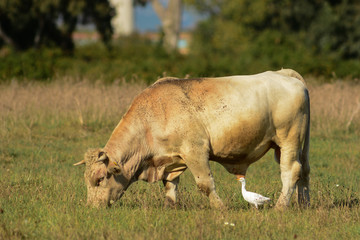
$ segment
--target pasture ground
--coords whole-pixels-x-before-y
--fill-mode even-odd
[[[104,85],[100,83],[77,82],[62,79],[51,83],[12,83],[0,85],[0,239],[360,239],[360,84],[352,82],[336,82],[329,84],[318,84],[309,80],[312,110],[310,159],[311,169],[311,207],[305,210],[298,208],[294,198],[291,208],[284,212],[275,211],[273,207],[281,189],[279,165],[273,160],[272,151],[250,167],[247,176],[247,189],[272,198],[273,202],[258,211],[248,205],[241,196],[240,184],[218,164],[211,163],[218,193],[228,208],[224,213],[210,209],[208,199],[199,192],[189,171],[185,172],[181,178],[179,188],[179,202],[176,209],[164,209],[164,190],[161,183],[152,184],[137,182],[130,187],[121,200],[110,209],[94,209],[86,207],[86,190],[83,179],[83,167],[75,167],[71,165],[81,160],[87,148],[104,146],[111,133],[134,97],[146,85],[132,84],[120,84]]]

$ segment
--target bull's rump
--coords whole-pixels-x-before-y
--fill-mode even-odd
[[[166,80],[153,85],[141,94],[134,103],[139,102],[146,111],[145,116],[155,142],[159,144],[173,152],[182,152],[184,144],[191,145],[195,147],[203,145],[209,149],[210,158],[220,161],[237,161],[241,159],[249,161],[254,161],[261,157],[271,146],[275,140],[276,131],[281,128],[289,126],[302,109],[305,102],[304,92],[305,88],[304,84],[296,78],[284,76],[275,72],[267,72],[259,74],[246,76],[235,76],[218,78]]]

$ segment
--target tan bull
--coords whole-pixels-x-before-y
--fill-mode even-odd
[[[238,177],[245,175],[249,165],[258,160],[271,148],[275,150],[275,157],[281,168],[282,191],[275,207],[281,209],[286,208],[297,185],[299,203],[307,205],[309,201],[309,174],[310,170],[308,158],[309,144],[309,130],[310,108],[308,91],[302,78],[296,71],[284,69],[276,72],[269,71],[255,75],[192,79],[162,79],[146,89],[138,95],[113,132],[105,147],[101,149],[90,149],[85,155],[85,159],[75,165],[86,164],[85,179],[88,191],[88,204],[96,206],[109,205],[120,198],[129,185],[134,181],[143,180],[148,182],[163,181],[166,191],[166,204],[174,204],[176,200],[176,193],[179,177],[187,168],[191,171],[200,190],[209,197],[211,206],[220,208],[224,205],[215,190],[214,180],[209,165],[209,160],[218,162],[230,172]]]

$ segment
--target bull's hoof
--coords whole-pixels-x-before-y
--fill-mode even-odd
[[[278,201],[275,206],[274,209],[278,211],[283,211],[287,210],[289,206],[285,203],[284,202],[280,202]]]
[[[166,198],[164,204],[164,208],[171,209],[175,209],[177,205],[176,202],[169,198]]]
[[[306,201],[304,202],[299,202],[299,205],[300,209],[306,209],[310,208],[310,202]]]
[[[216,209],[222,211],[226,211],[227,209],[227,208],[223,203],[222,201],[213,201],[215,202],[210,202],[210,204],[211,208]]]
[[[298,203],[300,208],[302,209],[306,209],[310,207],[310,200],[309,196],[305,196],[299,195],[298,198]]]
[[[277,211],[283,212],[281,211],[286,211],[288,207],[283,205],[277,206],[279,205],[275,205],[274,209]]]

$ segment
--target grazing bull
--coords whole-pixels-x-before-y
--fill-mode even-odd
[[[282,191],[275,207],[281,209],[288,207],[293,191],[297,185],[299,203],[307,205],[309,201],[309,174],[310,170],[308,158],[309,144],[309,124],[310,114],[309,95],[303,79],[296,71],[284,69],[276,72],[270,71],[254,75],[191,79],[161,79],[138,95],[113,132],[105,147],[101,149],[90,149],[85,155],[85,159],[75,165],[86,164],[85,177],[88,193],[87,203],[94,206],[109,205],[120,198],[129,185],[138,180],[144,180],[148,182],[163,181],[166,191],[165,204],[174,204],[176,200],[176,193],[180,175],[188,168],[194,176],[198,188],[209,197],[212,207],[222,208],[223,204],[215,190],[214,180],[209,165],[209,160],[216,161],[225,167],[227,171],[239,177],[246,174],[249,165],[258,160],[271,148],[275,150],[275,159],[280,164],[282,185]]]

